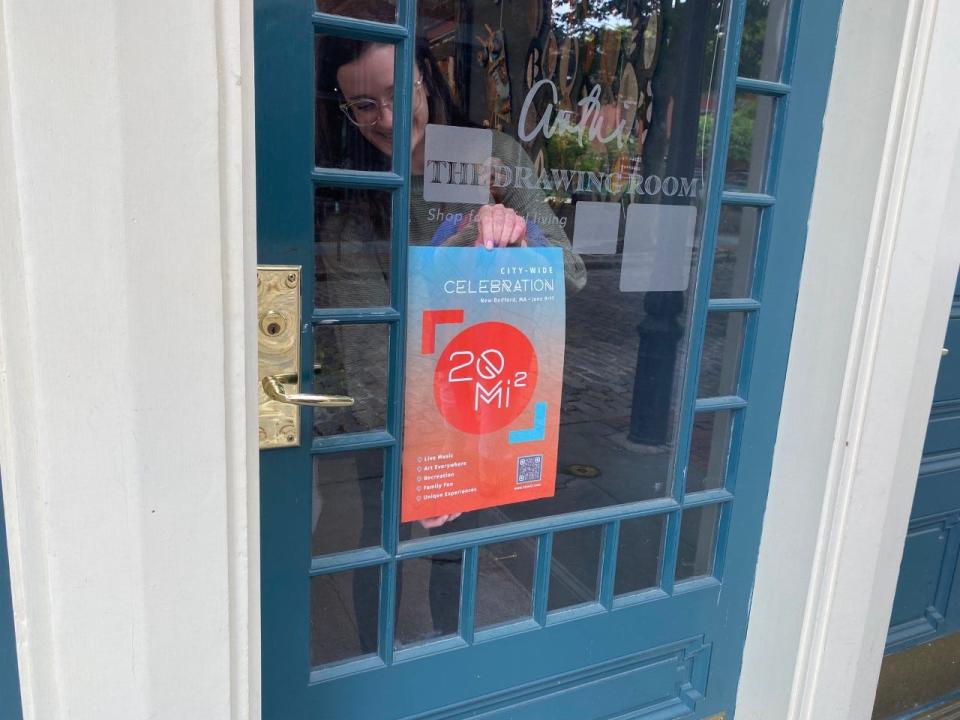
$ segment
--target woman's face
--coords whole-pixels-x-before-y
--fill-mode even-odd
[[[394,49],[392,45],[376,44],[371,46],[359,58],[337,69],[337,83],[347,103],[362,100],[372,100],[381,104],[379,119],[374,125],[358,128],[361,134],[379,150],[388,156],[392,156],[394,81]],[[411,137],[412,157],[422,156],[424,135],[428,117],[428,104],[426,100],[426,92],[421,83],[414,88],[413,106],[414,110]],[[419,71],[415,70],[414,77],[415,82],[420,80]]]

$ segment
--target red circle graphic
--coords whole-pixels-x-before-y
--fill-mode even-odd
[[[434,374],[434,396],[438,409],[446,421],[459,430],[473,434],[485,434],[505,427],[520,415],[531,399],[537,382],[538,364],[535,349],[527,336],[515,326],[500,322],[484,322],[466,328],[452,339],[442,351]]]

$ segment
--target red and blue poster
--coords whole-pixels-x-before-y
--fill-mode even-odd
[[[402,471],[402,522],[406,522],[552,496],[554,492],[565,337],[565,301],[562,251],[558,248],[533,247],[495,249],[412,246],[409,250],[408,319]]]

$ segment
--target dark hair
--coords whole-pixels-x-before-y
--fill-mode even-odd
[[[318,41],[316,73],[318,98],[316,123],[317,165],[369,170],[387,168],[391,161],[368,142],[354,125],[345,118],[338,107],[343,98],[337,82],[337,72],[341,67],[358,59],[371,49],[380,45],[374,42],[334,37],[320,37]],[[415,49],[415,63],[421,76],[428,103],[428,122],[438,124],[462,124],[462,113],[454,105],[451,93],[437,62],[425,39],[418,38]]]

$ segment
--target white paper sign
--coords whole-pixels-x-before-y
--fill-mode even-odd
[[[428,124],[426,128],[425,143],[424,200],[436,202],[454,202],[474,204],[484,204],[490,201],[488,174],[486,166],[492,155],[492,131],[487,129],[455,127],[442,125]]]
[[[683,291],[687,289],[689,283],[697,210],[695,206],[660,205],[656,204],[630,204],[628,208],[624,239],[624,247],[620,283],[621,292]]]
[[[602,202],[578,201],[575,207],[575,215],[573,245],[574,250],[581,254],[600,254],[611,255],[616,254],[621,214],[621,205],[617,202]]]

